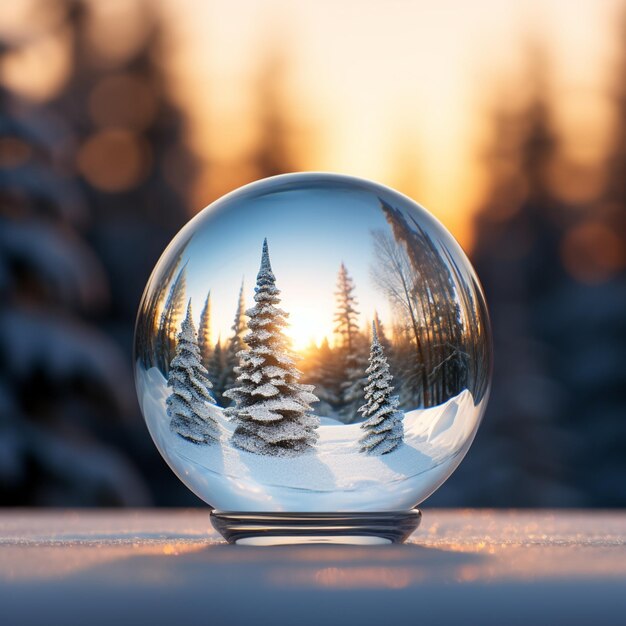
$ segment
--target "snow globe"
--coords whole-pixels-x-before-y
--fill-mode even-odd
[[[147,285],[138,314],[135,341],[136,386],[143,415],[158,450],[182,482],[210,506],[213,526],[230,542],[260,545],[293,542],[401,543],[418,526],[421,515],[416,506],[437,489],[459,465],[474,438],[488,399],[491,370],[491,339],[484,296],[468,259],[448,231],[420,205],[385,186],[353,177],[321,173],[297,173],[260,180],[228,194],[200,212],[175,237],[158,262]]]

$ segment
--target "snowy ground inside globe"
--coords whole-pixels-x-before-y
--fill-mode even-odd
[[[440,406],[407,412],[404,418],[405,442],[391,453],[379,457],[360,453],[359,440],[364,433],[359,424],[346,425],[330,418],[320,418],[319,439],[313,452],[293,458],[261,456],[231,447],[230,440],[234,427],[218,406],[212,407],[212,413],[221,430],[220,444],[198,445],[187,441],[171,431],[166,410],[166,400],[170,391],[162,374],[156,367],[146,370],[137,365],[137,381],[142,409],[152,436],[161,453],[178,476],[197,495],[214,507],[224,511],[290,511],[295,512],[404,510],[413,507],[435,490],[457,466],[473,439],[480,413],[469,391],[465,390]]]

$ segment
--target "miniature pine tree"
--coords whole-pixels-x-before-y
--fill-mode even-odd
[[[275,456],[294,456],[309,451],[318,439],[316,429],[320,421],[312,414],[310,404],[319,400],[312,392],[313,386],[298,383],[302,373],[295,367],[283,330],[288,314],[276,307],[280,300],[269,258],[268,246],[266,239],[263,244],[262,258],[255,289],[255,306],[247,311],[249,332],[244,339],[249,348],[239,353],[240,363],[236,369],[238,386],[223,394],[235,401],[235,406],[227,410],[227,415],[232,418],[236,425],[232,440],[234,446],[252,453]]]
[[[337,301],[337,308],[334,319],[335,323],[335,332],[339,339],[342,346],[348,353],[352,352],[354,342],[355,338],[358,333],[358,319],[357,300],[354,294],[354,284],[352,279],[349,275],[345,264],[341,263],[340,269],[338,275],[337,289],[335,293]]]
[[[201,314],[198,332],[198,344],[200,351],[202,363],[207,370],[209,370],[212,357],[213,349],[211,341],[211,295],[209,290]]]
[[[201,362],[195,327],[192,320],[191,301],[189,301],[186,315],[179,333],[175,356],[171,362],[167,385],[173,389],[167,400],[167,414],[170,419],[170,429],[188,441],[198,444],[208,444],[219,440],[219,428],[208,407],[216,403],[210,391],[212,386],[207,376],[207,371]]]
[[[338,273],[337,288],[335,293],[337,306],[334,318],[335,324],[334,330],[337,341],[336,357],[338,361],[338,372],[340,380],[338,408],[344,422],[351,423],[357,420],[357,410],[363,399],[363,374],[367,357],[367,343],[362,348],[359,344],[361,339],[358,326],[358,318],[357,301],[354,291],[354,284],[343,262]]]
[[[369,366],[366,371],[368,376],[368,382],[365,388],[365,395],[366,403],[359,410],[365,419],[361,426],[367,433],[360,439],[361,451],[369,454],[380,455],[394,451],[402,442],[404,436],[403,413],[398,410],[399,400],[397,396],[392,395],[394,389],[391,383],[393,379],[389,371],[389,367],[377,334],[376,325],[373,324],[373,334],[369,360]]]
[[[244,316],[245,316],[244,284],[243,280],[239,292],[238,303],[232,328],[233,333],[228,342],[224,356],[224,373],[223,386],[224,390],[228,390],[232,388],[236,385],[237,379],[235,369],[238,365],[239,359],[238,355],[240,351],[244,350],[245,346],[243,338],[245,333],[246,327]]]

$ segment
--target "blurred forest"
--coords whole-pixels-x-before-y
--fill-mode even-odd
[[[173,44],[157,3],[143,3],[131,42],[98,36],[98,15],[88,0],[41,0],[29,16],[37,25],[31,39],[5,38],[0,45],[0,505],[188,505],[198,502],[166,467],[147,434],[135,400],[130,356],[135,313],[150,270],[171,238],[199,206],[234,187],[257,178],[306,168],[310,162],[298,148],[299,115],[288,106],[283,87],[289,59],[273,50],[259,60],[254,90],[256,140],[222,178],[220,167],[193,153],[188,116],[178,101],[166,60]],[[504,90],[485,113],[491,136],[481,155],[489,183],[475,217],[472,259],[486,292],[494,330],[495,368],[491,401],[476,442],[456,474],[428,501],[431,506],[626,506],[626,224],[626,18],[613,35],[623,48],[605,95],[613,111],[612,140],[601,160],[584,167],[568,154],[557,119],[548,48],[537,45],[527,48],[528,75],[513,97]],[[45,101],[29,99],[9,86],[4,70],[46,38],[62,40],[69,72],[59,90]],[[228,377],[245,328],[241,298],[230,335],[203,349],[205,363],[217,382],[216,396],[229,386]],[[351,351],[352,288],[348,267],[339,273],[337,331],[345,354],[335,365],[349,371],[367,350]],[[320,399],[339,411],[350,405],[358,378],[345,388],[325,390]],[[314,356],[326,366],[332,362],[328,343],[318,346]],[[171,273],[184,292],[184,268],[173,267]],[[409,194],[415,179],[391,181]],[[445,388],[432,389],[434,403],[447,396]],[[166,310],[183,306],[174,292]],[[210,321],[210,300],[207,296],[202,319]],[[587,193],[572,193],[591,180]],[[451,361],[449,378],[461,370]],[[170,341],[167,329],[157,340]],[[384,259],[385,241],[378,246]]]

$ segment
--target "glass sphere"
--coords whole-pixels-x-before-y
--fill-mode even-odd
[[[491,338],[485,300],[471,264],[452,236],[431,214],[410,199],[382,185],[353,177],[320,173],[298,173],[261,180],[226,195],[199,213],[178,233],[159,260],[146,288],[138,315],[135,340],[136,385],[141,408],[155,445],[182,482],[211,506],[222,511],[263,512],[379,512],[408,510],[423,501],[450,476],[470,447],[486,406],[491,374]]]

